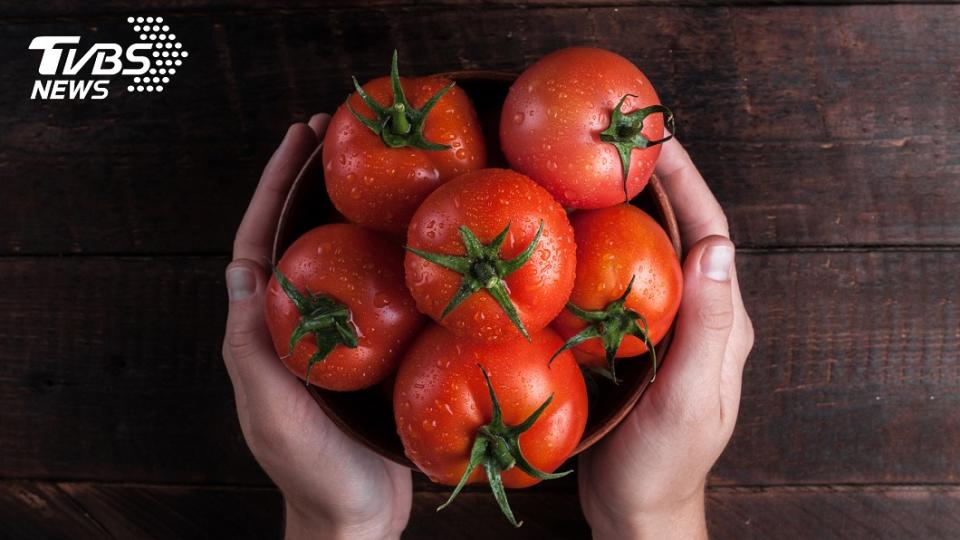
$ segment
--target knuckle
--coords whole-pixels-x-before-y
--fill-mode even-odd
[[[699,402],[698,400],[692,400],[678,399],[672,406],[673,416],[678,425],[683,429],[700,431],[706,426],[712,424],[713,417],[716,415],[716,409]]]
[[[224,346],[225,354],[230,354],[236,359],[244,359],[249,357],[255,353],[259,332],[251,328],[234,327],[228,330]]]
[[[755,331],[754,326],[752,322],[748,316],[746,319],[745,338],[744,336],[745,348],[748,353],[753,349],[755,342]]]
[[[726,330],[732,327],[733,319],[733,310],[729,303],[717,302],[708,302],[700,307],[697,311],[697,317],[698,321],[702,327],[712,330]]]
[[[241,426],[251,452],[260,461],[271,460],[273,456],[282,456],[286,454],[289,443],[286,431],[283,427],[284,423],[281,419],[271,418],[269,414],[253,413]]]

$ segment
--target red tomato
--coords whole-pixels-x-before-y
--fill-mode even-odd
[[[576,344],[575,335],[583,339],[577,349],[590,355],[577,357],[593,367],[607,366],[613,376],[613,358],[636,356],[647,352],[646,340],[656,345],[669,329],[679,308],[683,286],[680,262],[665,231],[648,214],[628,203],[602,209],[576,212],[571,217],[578,247],[576,281],[569,301],[571,305],[554,320],[553,326],[570,344]],[[585,317],[573,313],[578,310],[594,313]]]
[[[324,141],[323,153],[326,187],[331,200],[339,211],[350,220],[377,230],[399,235],[403,234],[411,217],[424,198],[438,186],[462,173],[484,167],[486,163],[486,147],[477,115],[466,93],[443,77],[399,78],[396,71],[396,52],[391,76],[374,79],[350,96],[332,117]],[[438,96],[439,100],[432,104],[428,101]],[[398,94],[393,90],[398,87],[403,90]],[[392,77],[398,84],[393,86]]]
[[[659,143],[664,141],[664,119],[672,129],[672,114],[662,106],[652,85],[641,71],[628,60],[614,53],[599,49],[577,47],[560,50],[544,57],[524,71],[512,86],[503,106],[500,127],[500,136],[503,152],[512,168],[529,176],[545,187],[563,206],[570,208],[601,208],[629,200],[641,191],[648,181],[660,152]]]
[[[565,211],[545,190],[523,175],[506,169],[484,169],[466,174],[440,187],[427,198],[411,220],[407,241],[406,282],[420,310],[461,336],[487,340],[512,339],[534,333],[545,327],[565,305],[574,281],[576,245]]]
[[[404,349],[423,321],[403,283],[401,248],[370,231],[352,224],[330,224],[313,229],[296,240],[282,257],[266,290],[266,319],[277,353],[292,372],[310,384],[332,390],[356,390],[376,384],[394,371]],[[295,332],[303,334],[298,339]]]
[[[454,498],[465,483],[489,482],[496,493],[505,487],[522,488],[559,475],[542,474],[552,472],[568,458],[582,436],[587,417],[587,395],[583,377],[571,354],[565,351],[548,367],[548,359],[562,344],[562,340],[550,329],[533,334],[529,342],[523,339],[495,343],[462,340],[447,329],[431,323],[407,351],[398,373],[394,393],[394,415],[406,455],[435,482],[457,486],[449,500]],[[529,421],[533,422],[518,435],[508,433],[509,428]],[[516,524],[504,497],[501,507],[512,523]],[[501,409],[501,418],[496,417],[491,392]],[[502,435],[507,444],[500,446],[497,437]],[[489,375],[489,388],[483,371]]]

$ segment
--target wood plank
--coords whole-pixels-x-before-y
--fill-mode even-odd
[[[960,253],[932,251],[896,252],[814,253],[739,256],[743,269],[743,293],[757,330],[757,345],[745,371],[741,418],[730,446],[718,463],[713,481],[718,484],[735,484],[905,482],[922,477],[928,483],[960,481],[960,416],[955,413],[960,405],[960,285],[955,275]]]
[[[871,487],[779,488],[763,490],[714,490],[708,493],[707,514],[711,538],[761,539],[774,538],[814,538],[826,540],[883,539],[953,539],[960,533],[960,489],[956,486],[881,486]]]
[[[4,538],[105,538],[182,539],[223,537],[236,538],[279,538],[282,522],[282,498],[274,489],[240,489],[195,487],[116,485],[70,483],[0,482],[0,516],[6,517]],[[784,538],[861,539],[948,539],[960,534],[960,486],[850,487],[743,489],[713,489],[707,492],[707,517],[711,538],[724,539]],[[445,498],[441,493],[416,493],[405,538],[586,538],[590,531],[581,513],[576,493],[534,493],[521,491],[510,493],[512,506],[525,525],[515,530],[505,523],[488,493],[463,493],[456,503],[439,513],[434,510]],[[103,529],[83,528],[90,520],[96,520]],[[33,499],[35,493],[44,493],[44,499]],[[86,512],[88,517],[77,518],[79,511]]]
[[[771,7],[833,5],[835,0],[635,0],[526,0],[522,2],[515,0],[484,0],[478,3],[467,0],[431,0],[427,1],[407,0],[300,0],[296,2],[288,2],[279,10],[275,4],[265,0],[242,2],[234,0],[139,0],[134,10],[130,3],[116,0],[101,0],[92,5],[87,3],[82,5],[64,0],[57,0],[40,4],[7,3],[0,7],[0,15],[10,17],[25,18],[57,16],[62,17],[78,17],[109,14],[130,15],[167,15],[188,12],[234,11],[247,12],[253,11],[273,13],[278,11],[357,10],[376,8],[405,9],[428,6],[435,9],[452,9],[479,4],[489,7],[512,7],[522,10],[559,7],[589,7],[678,6],[686,7],[767,6]],[[851,4],[868,5],[899,4],[944,4],[957,3],[953,0],[858,0]]]
[[[255,539],[281,538],[283,529],[282,496],[274,489],[244,489],[188,487],[110,485],[62,483],[58,487],[99,522],[110,534],[111,538],[166,539],[197,539],[216,538]]]
[[[105,529],[56,484],[33,482],[0,482],[0,523],[4,524],[0,532],[0,538],[15,540],[36,539],[73,539],[80,540],[109,538],[109,532]]]
[[[219,355],[224,317],[222,269],[226,261],[219,258],[80,258],[0,258],[0,279],[13,285],[0,299],[0,436],[0,478],[14,478],[265,485],[269,482],[250,457],[239,433],[228,380]],[[879,252],[743,253],[739,257],[744,295],[756,323],[758,342],[746,370],[742,416],[731,446],[715,468],[715,485],[867,483],[960,483],[960,417],[955,413],[960,407],[960,285],[955,278],[959,251],[885,251]]]
[[[638,61],[679,116],[682,136],[730,214],[734,236],[743,246],[960,245],[960,104],[956,91],[960,74],[953,68],[960,6],[843,6],[767,9],[747,7],[689,9],[670,7],[539,8],[521,11],[505,6],[437,10],[425,8],[173,14],[166,17],[192,54],[162,95],[127,95],[114,84],[116,95],[99,102],[29,101],[29,74],[0,89],[0,104],[7,113],[0,120],[0,199],[8,203],[0,218],[0,254],[97,253],[225,253],[262,166],[288,123],[336,106],[348,92],[350,73],[365,79],[382,73],[391,48],[400,48],[405,73],[481,67],[516,71],[546,52],[578,42],[612,48]],[[133,36],[120,17],[94,14],[74,20],[8,20],[0,25],[0,65],[5,73],[35,73],[38,55],[21,50],[32,36],[76,31],[86,40],[126,42]]]

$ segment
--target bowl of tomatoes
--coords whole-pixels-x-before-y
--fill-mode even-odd
[[[519,488],[566,474],[555,472],[563,462],[601,440],[629,413],[656,376],[657,360],[665,357],[682,289],[680,233],[667,196],[653,170],[666,129],[672,131],[672,117],[641,72],[626,59],[599,49],[573,48],[549,55],[520,75],[495,71],[457,71],[417,78],[399,78],[395,54],[390,76],[361,84],[332,118],[323,142],[304,165],[289,192],[277,226],[273,249],[274,276],[268,288],[266,314],[275,346],[283,362],[304,381],[318,404],[346,434],[383,456],[455,488],[451,500],[467,482],[489,482],[507,518],[516,525],[502,488]]]

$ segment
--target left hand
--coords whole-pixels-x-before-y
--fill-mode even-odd
[[[684,289],[673,342],[661,370],[641,401],[615,431],[580,457],[578,473],[581,503],[595,538],[707,538],[703,497],[707,474],[731,437],[737,417],[744,364],[753,345],[754,331],[742,300],[734,263],[734,248],[723,211],[680,143],[673,139],[665,143],[656,168],[676,212],[687,253],[684,269]]]
[[[223,349],[224,360],[232,382],[242,431],[253,455],[284,494],[287,538],[398,538],[408,520],[411,507],[411,474],[408,469],[383,458],[343,434],[313,400],[303,383],[282,364],[274,349],[264,319],[264,294],[269,278],[267,269],[276,223],[290,185],[323,136],[330,116],[318,113],[306,124],[291,125],[282,143],[268,163],[235,237],[233,259],[225,271],[230,303]]]

